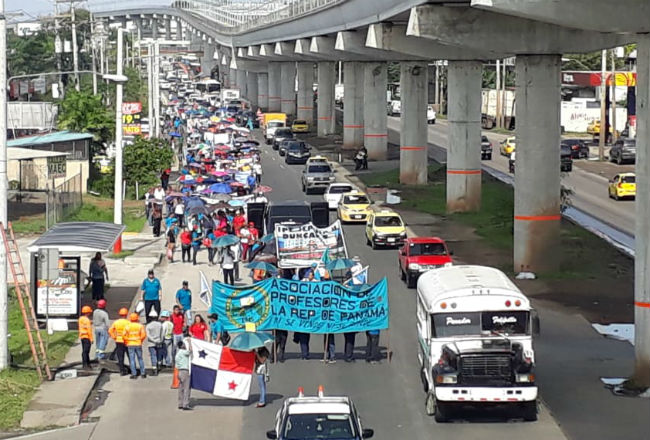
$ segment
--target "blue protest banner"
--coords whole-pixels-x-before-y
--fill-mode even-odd
[[[279,329],[309,333],[331,333],[360,332],[368,330],[380,330],[388,328],[389,307],[388,302],[388,290],[386,278],[366,288],[349,288],[336,282],[305,282],[274,278],[270,278],[250,286],[236,287],[214,281],[212,304],[209,313],[217,313],[225,329],[230,332],[243,331],[247,323],[254,324],[257,330],[268,330]]]

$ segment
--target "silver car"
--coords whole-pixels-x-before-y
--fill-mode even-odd
[[[309,193],[311,189],[318,188],[327,189],[328,186],[335,181],[334,172],[330,164],[320,163],[315,163],[311,164],[307,164],[302,173],[302,189],[305,194]]]

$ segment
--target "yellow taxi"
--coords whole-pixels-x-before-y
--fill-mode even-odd
[[[508,156],[513,152],[515,151],[516,147],[516,140],[514,136],[512,136],[505,139],[505,140],[500,143],[500,151],[501,155]]]
[[[368,245],[375,249],[380,246],[401,246],[407,237],[405,224],[398,213],[390,210],[382,210],[380,211],[373,211],[368,215],[366,223],[366,240]]]
[[[371,212],[371,207],[370,209],[371,202],[367,195],[360,191],[352,191],[343,194],[337,208],[338,218],[343,222],[365,222],[368,216]]]
[[[294,120],[294,121],[291,127],[293,133],[308,133],[309,131],[309,124],[304,120]]]
[[[615,176],[609,181],[608,188],[608,193],[609,197],[619,201],[622,198],[635,198],[636,192],[635,173],[622,173]]]
[[[307,159],[306,165],[317,164],[328,164],[329,162],[327,158],[323,156],[317,155],[318,156],[313,156]]]

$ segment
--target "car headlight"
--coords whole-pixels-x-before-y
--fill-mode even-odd
[[[516,382],[523,383],[533,383],[535,380],[535,375],[531,373],[526,373],[528,374],[516,374]]]
[[[418,270],[420,269],[420,265],[416,263],[409,263],[407,268],[410,270]]]
[[[400,233],[401,238],[402,237],[406,237],[407,234],[406,231],[404,231]]]
[[[312,177],[308,176],[307,179],[307,181],[312,182],[314,181],[314,177]]]
[[[384,237],[385,234],[377,231],[374,232],[375,236],[380,237]]]
[[[335,177],[333,176],[329,176],[329,180],[332,181],[336,180],[335,179]]]
[[[453,373],[447,373],[445,374],[439,374],[436,378],[436,382],[439,384],[456,384],[457,382],[457,374]]]

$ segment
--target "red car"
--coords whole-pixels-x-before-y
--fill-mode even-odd
[[[429,270],[452,264],[451,252],[449,251],[445,242],[441,239],[437,237],[416,237],[406,239],[403,246],[398,251],[398,257],[399,272],[402,280],[406,282],[408,288],[412,288],[416,287],[418,277],[423,273]]]

